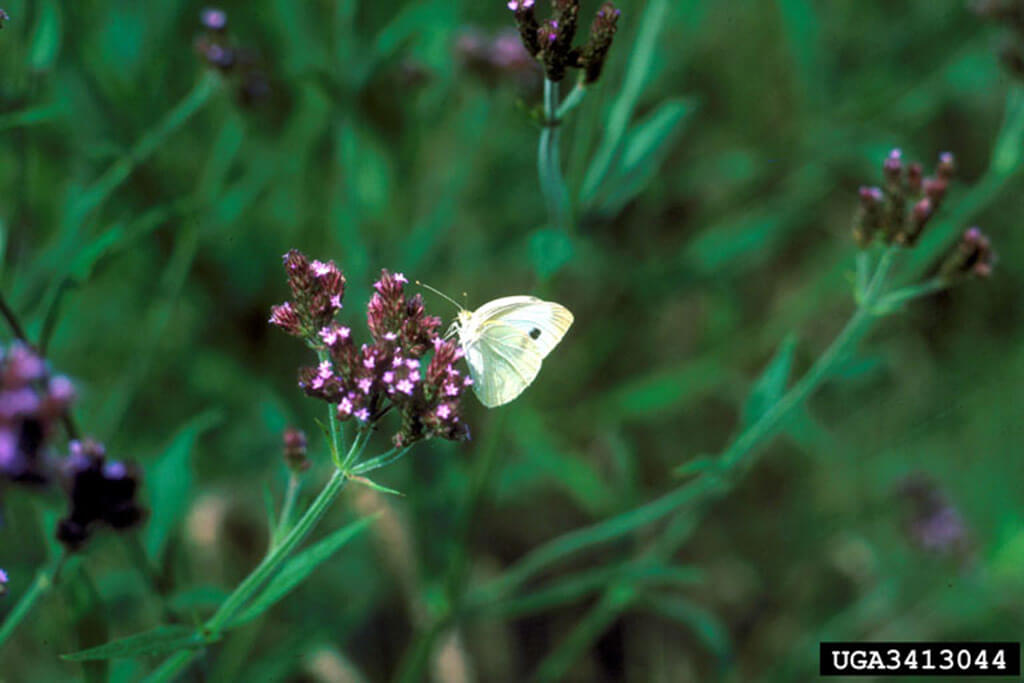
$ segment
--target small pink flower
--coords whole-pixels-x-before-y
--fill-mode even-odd
[[[370,415],[369,411],[366,407],[356,410],[354,414],[356,418],[363,422],[365,422],[369,419]]]
[[[446,404],[442,404],[437,408],[436,413],[437,417],[443,420],[447,420],[451,415],[451,411],[450,407]]]
[[[414,383],[408,379],[403,379],[395,385],[397,390],[401,392],[411,396],[413,392],[414,388]]]
[[[373,383],[373,380],[369,378],[362,378],[357,381],[357,385],[364,394],[369,394]]]

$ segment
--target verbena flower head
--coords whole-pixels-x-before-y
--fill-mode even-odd
[[[107,459],[103,445],[90,440],[72,440],[69,445],[69,455],[62,463],[62,480],[68,494],[69,506],[67,515],[58,523],[57,539],[71,550],[79,549],[86,541],[97,526],[106,525],[116,530],[128,529],[141,521],[146,513],[136,499],[141,476],[137,468],[123,462]]]
[[[607,2],[602,5],[595,17],[588,42],[580,48],[572,46],[578,29],[580,6],[579,0],[552,0],[552,17],[542,23],[536,17],[534,0],[508,0],[507,7],[513,12],[523,45],[531,56],[537,58],[542,64],[547,78],[552,81],[561,81],[565,76],[567,68],[576,68],[584,70],[584,81],[591,84],[599,77],[611,46],[620,12],[612,3]]]
[[[463,356],[460,347],[439,337],[440,317],[427,315],[421,295],[408,296],[404,290],[409,280],[402,274],[383,270],[368,304],[366,317],[371,343],[357,344],[353,330],[333,320],[341,305],[345,279],[333,263],[312,262],[294,249],[284,257],[294,300],[273,308],[271,322],[289,333],[303,338],[326,357],[318,365],[299,369],[299,386],[309,395],[333,404],[337,420],[356,422],[366,427],[375,424],[391,411],[398,412],[401,426],[392,438],[396,446],[404,447],[422,439],[436,437],[457,440],[468,438],[469,431],[461,419],[459,407],[462,391],[472,383],[454,365]]]
[[[272,308],[270,322],[293,336],[311,339],[330,323],[342,308],[346,282],[345,277],[333,262],[310,261],[303,253],[293,249],[284,255],[283,259],[293,300]]]
[[[900,149],[893,149],[882,164],[883,185],[879,187],[863,186],[859,189],[860,204],[854,223],[854,237],[862,247],[866,247],[877,238],[886,242],[907,246],[913,246],[939,208],[945,197],[955,170],[955,162],[952,154],[948,152],[941,154],[932,176],[924,177],[922,166],[916,163],[905,165]]]
[[[72,383],[66,377],[51,375],[44,360],[29,347],[19,342],[14,342],[7,349],[0,348],[0,481],[41,483],[47,480],[46,463],[47,447],[59,421],[63,418],[75,394]]]

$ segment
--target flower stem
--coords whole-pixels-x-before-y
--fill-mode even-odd
[[[558,107],[555,116],[559,121],[563,120],[570,112],[582,102],[586,93],[586,87],[582,78],[581,78]]]
[[[22,596],[14,607],[7,615],[0,626],[0,648],[6,642],[18,626],[34,607],[38,600],[50,590],[56,581],[67,557],[66,552],[62,552],[49,566],[39,570],[33,583]]]
[[[235,589],[225,600],[214,614],[202,625],[201,630],[208,639],[214,640],[221,635],[245,604],[264,584],[304,539],[319,521],[348,481],[348,474],[337,468],[327,483],[305,512],[278,544],[274,545],[260,563]],[[149,683],[171,680],[194,660],[199,652],[192,650],[177,652],[167,659],[145,680]],[[353,442],[348,455],[361,449],[367,439],[366,435],[359,435]]]
[[[571,209],[568,189],[560,168],[559,149],[560,124],[559,115],[559,83],[545,79],[544,84],[544,97],[543,128],[541,132],[538,151],[538,174],[542,192],[544,196],[551,225],[556,228],[569,230]],[[569,99],[576,99],[574,106],[582,96],[575,93]]]
[[[300,487],[300,477],[294,472],[290,472],[288,483],[277,526],[273,536],[273,545],[276,545],[280,540],[283,534],[287,533]]]
[[[514,590],[550,566],[572,555],[622,537],[688,507],[693,507],[725,492],[728,475],[739,476],[754,463],[754,458],[743,458],[761,444],[794,409],[816,391],[860,339],[867,333],[878,316],[874,312],[874,305],[882,293],[899,247],[889,247],[882,255],[867,288],[863,300],[845,326],[822,355],[790,390],[751,426],[740,434],[723,452],[715,468],[669,491],[655,500],[584,528],[570,532],[536,548],[498,577],[483,586],[473,590],[466,602],[469,609],[478,609],[484,605],[512,594]]]
[[[10,307],[2,293],[0,293],[0,311],[5,319],[15,338],[25,343],[29,343],[24,330],[20,323],[18,317]]]

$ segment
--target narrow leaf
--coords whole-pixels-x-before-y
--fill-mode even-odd
[[[246,623],[259,616],[269,609],[303,581],[321,564],[327,560],[344,545],[370,525],[376,516],[371,516],[356,521],[334,532],[290,560],[245,611],[232,623],[232,627]]]
[[[646,597],[644,604],[650,611],[680,623],[690,628],[700,641],[714,654],[722,665],[732,657],[732,643],[728,630],[718,617],[704,608],[681,596],[660,593]]]
[[[120,658],[130,658],[145,655],[163,654],[183,649],[193,649],[203,647],[208,641],[192,627],[183,625],[167,625],[148,631],[112,641],[103,645],[60,656],[67,661],[84,661]]]
[[[741,425],[744,429],[755,423],[776,403],[780,400],[785,393],[792,367],[796,346],[796,339],[795,335],[789,335],[782,343],[779,349],[754,385],[743,409]]]
[[[150,558],[159,563],[171,534],[185,515],[193,486],[194,475],[191,462],[191,454],[198,437],[222,420],[217,412],[207,412],[193,419],[180,430],[157,461],[147,467],[147,478],[149,482],[151,517],[146,527],[144,545]]]

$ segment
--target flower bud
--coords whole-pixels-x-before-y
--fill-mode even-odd
[[[922,190],[923,174],[922,164],[916,162],[910,164],[907,168],[906,182],[907,188],[910,194],[915,196],[920,194]]]
[[[10,17],[6,11],[0,8],[0,29],[2,29],[4,25],[4,22],[9,21]]]
[[[973,276],[990,277],[997,259],[989,240],[978,227],[974,226],[965,231],[957,245],[953,248],[940,268],[940,275],[948,279],[954,279]]]
[[[307,456],[307,439],[304,432],[296,428],[287,428],[283,434],[283,439],[284,457],[287,465],[291,471],[297,474],[308,470],[311,465],[311,463]]]
[[[5,570],[0,569],[0,596],[6,595],[7,589],[7,585],[9,581],[9,578]],[[1,9],[0,13],[2,13]]]
[[[509,0],[507,4],[508,8],[513,11],[523,44],[532,57],[536,57],[541,49],[538,37],[539,24],[534,11],[535,0]]]
[[[589,43],[584,47],[580,60],[581,64],[585,71],[585,83],[591,83],[597,81],[601,73],[615,34],[617,30],[617,22],[621,11],[610,2],[605,2],[598,11],[592,24]]]
[[[897,148],[892,150],[883,164],[883,172],[886,182],[890,185],[899,185],[903,168],[902,159],[902,154],[900,149]]]
[[[883,199],[883,193],[880,188],[863,186],[859,189],[860,205],[854,223],[854,238],[861,247],[866,247],[881,227]]]

